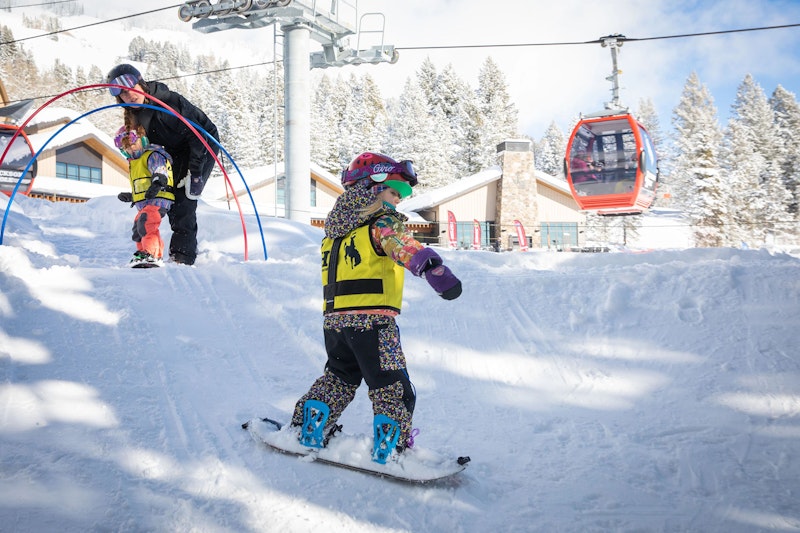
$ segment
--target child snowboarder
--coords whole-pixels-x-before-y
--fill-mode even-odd
[[[324,338],[328,358],[323,375],[314,382],[310,389],[296,404],[291,424],[300,427],[300,440],[305,446],[322,448],[337,428],[336,421],[354,397],[362,379],[366,381],[373,406],[375,438],[373,460],[383,464],[395,448],[399,454],[411,443],[411,428],[416,396],[408,374],[395,317],[401,312],[404,268],[416,276],[424,278],[441,297],[450,301],[461,295],[461,283],[433,249],[425,247],[407,232],[404,223],[408,219],[395,209],[400,199],[410,195],[418,180],[410,161],[398,162],[386,155],[368,152],[356,157],[341,175],[345,189],[326,219],[325,234],[321,247],[324,302]]]
[[[116,146],[129,161],[129,174],[132,192],[119,193],[118,198],[122,201],[132,203],[138,210],[132,229],[132,239],[136,242],[137,250],[129,263],[131,267],[138,268],[156,267],[161,265],[164,245],[159,229],[162,218],[170,209],[175,198],[173,192],[173,178],[170,155],[160,145],[150,144],[141,126],[132,128],[127,125],[119,129],[114,140]]]

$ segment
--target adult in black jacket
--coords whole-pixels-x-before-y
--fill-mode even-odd
[[[175,186],[174,191],[175,201],[168,215],[172,233],[169,249],[170,258],[175,262],[191,265],[195,262],[197,251],[197,201],[215,164],[214,157],[192,131],[179,118],[168,112],[157,111],[148,107],[124,107],[125,124],[134,129],[138,124],[143,127],[150,142],[163,146],[172,157]],[[186,119],[198,125],[218,140],[218,131],[215,125],[204,112],[178,93],[170,90],[167,85],[156,81],[145,82],[137,69],[129,64],[119,64],[108,73],[107,83],[135,89],[160,100]],[[132,103],[159,106],[158,102],[152,100],[144,95],[118,88],[109,88],[112,95],[116,97],[118,103]],[[205,139],[216,154],[220,150],[214,141]]]

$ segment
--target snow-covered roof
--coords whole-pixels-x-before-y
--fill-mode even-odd
[[[411,198],[400,203],[398,207],[403,213],[416,212],[434,207],[454,198],[460,197],[467,193],[485,186],[488,184],[498,180],[502,175],[502,169],[498,166],[494,166],[471,176],[459,179],[443,187],[427,191],[419,195],[412,196]]]
[[[284,172],[284,162],[279,162],[275,164],[270,164],[244,169],[240,168],[242,175],[241,177],[235,169],[227,171],[230,179],[239,196],[244,192],[244,187],[241,182],[243,176],[249,190],[253,190],[273,182],[276,175],[281,176]],[[311,172],[321,181],[327,184],[333,189],[342,189],[340,179],[313,161],[310,165]],[[225,180],[210,180],[204,190],[204,195],[209,198],[222,199],[226,197]]]
[[[129,187],[122,187],[92,183],[60,178],[44,176],[39,175],[35,178],[32,192],[49,195],[54,195],[72,198],[94,198],[102,196],[114,196],[120,192],[129,191]]]
[[[413,213],[432,208],[452,199],[457,198],[500,179],[502,175],[502,169],[497,165],[476,174],[458,180],[443,187],[420,194],[400,203],[398,208],[405,213]],[[534,175],[536,179],[567,195],[572,194],[566,181],[537,170],[535,170]]]
[[[565,180],[548,174],[538,170],[534,170],[534,174],[537,180],[546,184],[566,194],[571,195],[571,191],[568,184]]]
[[[33,148],[37,152],[47,143],[47,148],[55,149],[86,140],[93,137],[106,146],[114,153],[118,153],[112,138],[101,130],[89,122],[88,118],[83,118],[60,131],[52,128],[60,124],[65,125],[78,118],[82,113],[69,109],[57,107],[46,107],[36,114],[26,128],[39,127],[39,129],[47,128],[49,130],[28,135]],[[27,114],[26,120],[31,115]]]

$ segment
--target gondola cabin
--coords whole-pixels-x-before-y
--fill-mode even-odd
[[[20,130],[18,135],[14,137],[19,128],[6,124],[0,124],[0,156],[5,155],[0,162],[0,191],[8,195],[12,193],[16,185],[20,182],[17,192],[26,196],[32,187],[37,168],[36,161],[31,162],[35,154],[28,138],[24,131]],[[9,148],[9,145],[13,137],[13,143]],[[20,181],[24,170],[25,174]]]
[[[653,144],[645,128],[628,113],[582,118],[574,128],[569,139],[565,161],[565,174],[574,199],[582,210],[593,211],[603,215],[638,214],[650,207],[654,198],[658,177],[657,159]]]

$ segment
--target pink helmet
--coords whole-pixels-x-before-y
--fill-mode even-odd
[[[404,180],[412,187],[417,184],[417,176],[410,160],[404,160],[399,162],[384,154],[372,152],[364,152],[353,159],[346,170],[342,170],[342,184],[347,187],[365,178],[369,178],[374,182],[379,183],[387,180]]]

